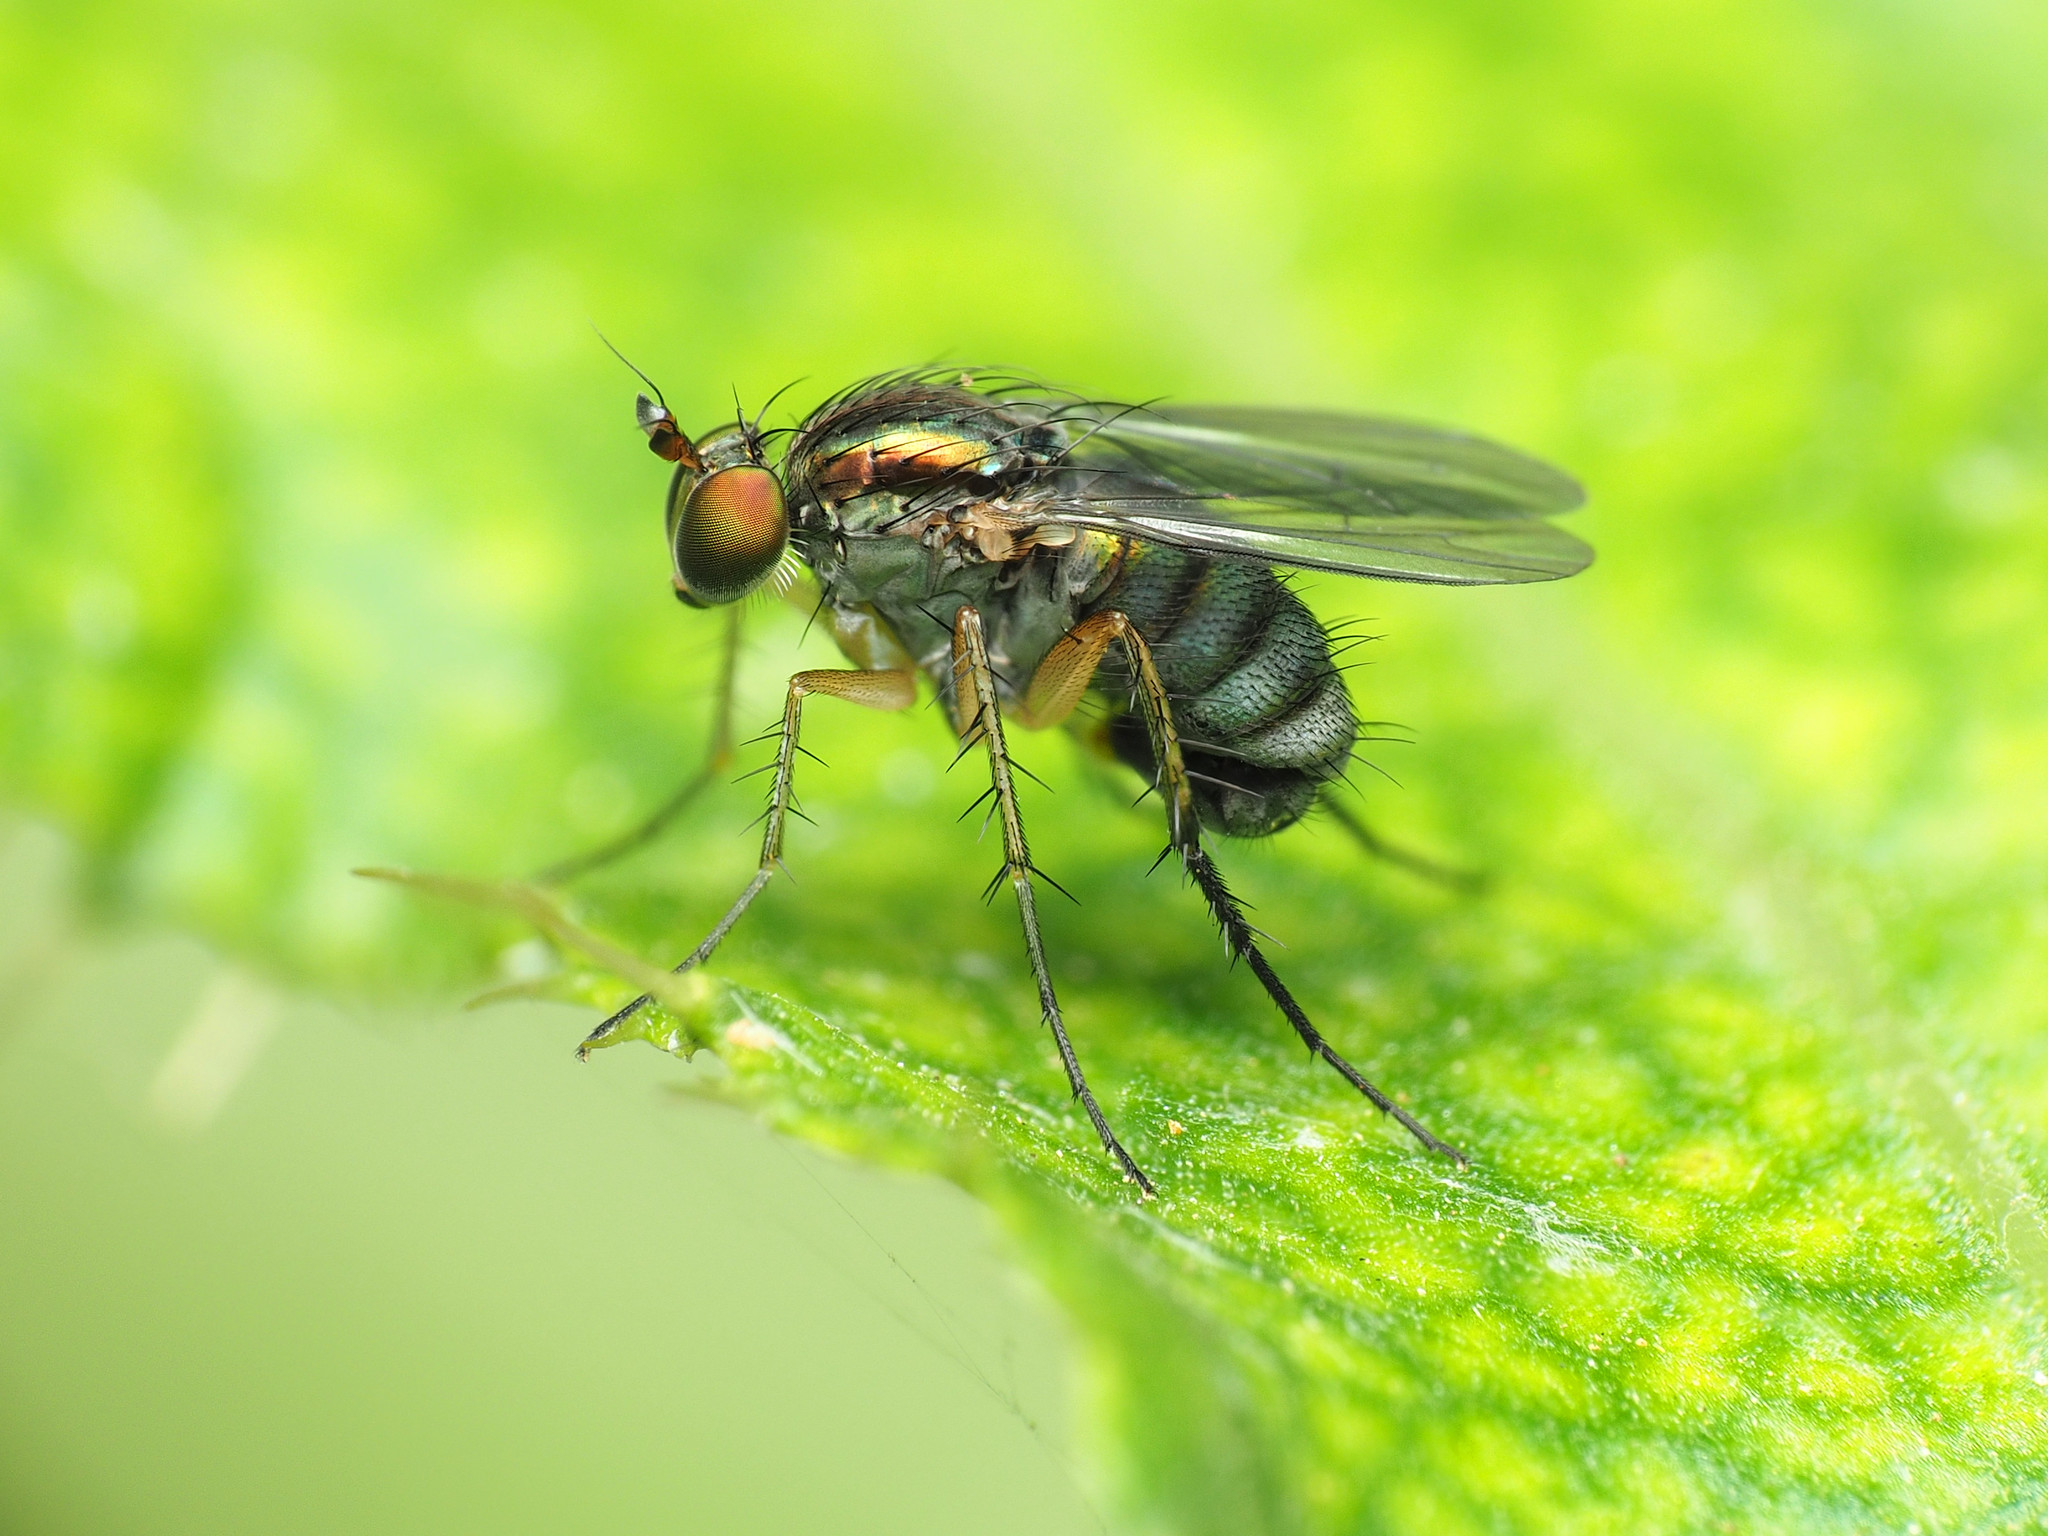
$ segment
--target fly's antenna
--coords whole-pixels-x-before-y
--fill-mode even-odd
[[[657,403],[667,412],[666,400],[658,385],[612,343],[592,321],[593,332],[612,354],[654,392]]]
[[[614,345],[593,322],[592,329],[602,343],[655,394],[656,402],[650,403],[644,394],[637,396],[635,413],[638,426],[647,435],[650,448],[659,458],[684,466],[695,473],[702,467],[692,443],[679,429],[658,385]]]

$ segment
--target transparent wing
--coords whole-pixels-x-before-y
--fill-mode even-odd
[[[1309,497],[1317,506],[1382,517],[1518,518],[1563,513],[1583,503],[1584,491],[1574,479],[1549,465],[1491,440],[1412,423],[1364,416],[1257,408],[1179,406],[1125,411],[1095,407],[1096,422],[1076,460],[1151,475],[1193,491],[1277,499]]]
[[[1535,520],[1435,527],[1417,524],[1395,528],[1298,528],[1309,517],[1283,508],[1266,509],[1257,503],[1236,503],[1239,510],[1225,517],[1209,507],[1189,512],[1169,505],[1116,507],[1085,497],[1051,514],[1060,523],[1121,533],[1199,553],[1337,573],[1446,585],[1507,584],[1559,579],[1583,570],[1594,558],[1590,546],[1562,529]]]
[[[1383,578],[1453,584],[1487,584],[1557,579],[1583,569],[1593,557],[1587,544],[1543,519],[1581,504],[1585,495],[1575,480],[1545,463],[1486,439],[1380,418],[1254,408],[1180,407],[1132,410],[1083,404],[1058,413],[1073,442],[1059,486],[1059,520],[1117,531],[1208,554]]]

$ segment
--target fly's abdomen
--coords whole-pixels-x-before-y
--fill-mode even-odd
[[[1110,587],[1092,600],[1088,611],[1121,610],[1147,639],[1167,691],[1203,824],[1230,836],[1263,836],[1290,826],[1312,805],[1322,785],[1342,771],[1356,738],[1356,719],[1323,630],[1304,604],[1265,566],[1207,558],[1149,545],[1134,545]],[[1118,756],[1149,776],[1155,769],[1142,719],[1126,713],[1112,724],[1111,741]],[[1129,686],[1121,666],[1105,665],[1100,679],[1104,690],[1122,692]]]

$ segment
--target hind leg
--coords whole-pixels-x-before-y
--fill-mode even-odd
[[[1395,1119],[1425,1147],[1465,1165],[1465,1155],[1437,1137],[1362,1074],[1325,1039],[1266,960],[1242,908],[1203,846],[1182,750],[1172,720],[1169,700],[1142,634],[1125,615],[1113,611],[1096,614],[1075,627],[1050,651],[1034,676],[1026,698],[1025,719],[1052,723],[1072,710],[1111,644],[1122,644],[1152,745],[1159,790],[1167,806],[1170,847],[1203,895],[1233,957],[1243,959],[1312,1054],[1319,1056],[1378,1108]]]
[[[1418,877],[1470,895],[1485,890],[1488,880],[1484,873],[1448,866],[1383,839],[1334,794],[1327,790],[1318,797],[1318,803],[1368,854]]]

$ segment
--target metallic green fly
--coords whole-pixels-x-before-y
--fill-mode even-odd
[[[1065,721],[1087,693],[1105,710],[1107,747],[1151,781],[1164,804],[1169,848],[1202,894],[1232,956],[1243,959],[1308,1047],[1431,1150],[1465,1161],[1334,1050],[1274,972],[1203,839],[1272,835],[1323,801],[1373,847],[1371,834],[1328,798],[1361,733],[1327,634],[1275,567],[1449,585],[1516,583],[1569,577],[1592,560],[1590,547],[1545,519],[1581,504],[1582,488],[1563,472],[1488,440],[1401,422],[1326,412],[1107,404],[1013,377],[943,369],[876,376],[827,399],[796,429],[768,433],[744,417],[691,441],[660,398],[638,397],[637,420],[655,454],[674,464],[665,507],[674,593],[690,607],[726,606],[807,566],[850,669],[801,671],[789,679],[757,873],[678,972],[704,962],[766,885],[780,862],[806,697],[823,694],[886,710],[911,706],[921,673],[947,706],[963,752],[985,748],[1005,861],[990,891],[1007,879],[1018,903],[1029,967],[1073,1091],[1123,1174],[1149,1195],[1153,1185],[1120,1143],[1090,1090],[1062,1019],[1036,916],[1034,868],[1017,799],[1005,722],[1038,729]],[[707,767],[645,823],[612,844],[545,872],[564,880],[645,842],[723,768],[730,753],[731,671],[739,627],[732,609],[718,722]],[[584,1045],[600,1041],[651,1000],[644,995],[599,1025]]]

